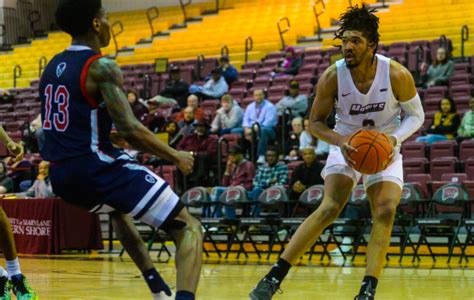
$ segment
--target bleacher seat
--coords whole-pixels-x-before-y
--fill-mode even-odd
[[[430,173],[432,177],[433,180],[440,180],[442,175],[442,174],[449,173],[455,173],[456,171],[456,165],[458,161],[457,157],[452,156],[448,156],[446,157],[437,157],[432,159],[430,163]]]
[[[455,151],[455,150],[457,146],[457,142],[454,140],[449,140],[445,141],[439,141],[432,144],[431,143],[430,150],[430,159],[433,160],[434,158],[441,157],[452,156],[456,156]]]

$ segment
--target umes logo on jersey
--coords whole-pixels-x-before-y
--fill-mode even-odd
[[[385,102],[380,102],[378,103],[373,103],[363,106],[359,104],[352,104],[351,107],[349,114],[352,115],[367,114],[367,113],[383,111],[385,107]]]
[[[58,65],[56,70],[56,74],[58,78],[62,75],[65,70],[67,66],[68,65],[64,62],[63,62]]]

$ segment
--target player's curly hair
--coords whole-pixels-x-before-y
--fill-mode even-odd
[[[58,6],[55,13],[56,22],[60,29],[74,37],[80,36],[88,33],[92,26],[92,22],[102,8],[102,4],[101,0],[59,0]]]
[[[367,39],[370,43],[374,43],[376,50],[378,45],[380,36],[378,32],[379,22],[379,18],[375,15],[376,9],[371,9],[365,5],[358,7],[358,5],[353,6],[355,7],[350,7],[345,13],[341,14],[340,19],[341,24],[339,29],[335,33],[334,39],[341,39],[345,31],[352,30],[356,30],[361,32]]]

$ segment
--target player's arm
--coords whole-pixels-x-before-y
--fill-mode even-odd
[[[157,138],[144,126],[136,119],[128,102],[125,94],[123,91],[123,76],[121,71],[115,62],[105,58],[103,58],[94,62],[89,69],[87,85],[92,85],[95,89],[97,94],[101,94],[107,108],[108,112],[116,127],[119,134],[131,145],[137,149],[143,151],[159,156],[174,163],[185,173],[189,173],[192,170],[193,158],[190,153],[178,151],[170,147]]]
[[[390,77],[392,88],[394,95],[399,102],[402,109],[405,113],[405,116],[400,126],[392,135],[396,140],[395,144],[399,146],[423,125],[425,116],[421,100],[417,92],[413,77],[409,71],[403,66],[397,62],[392,61],[390,67]]]
[[[334,102],[337,95],[337,75],[336,66],[332,65],[322,75],[317,84],[317,89],[315,99],[312,106],[310,117],[310,127],[312,135],[332,145],[339,145],[343,139],[343,136],[331,129],[327,125],[327,120],[334,108]]]

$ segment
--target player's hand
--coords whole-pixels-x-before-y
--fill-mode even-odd
[[[193,169],[194,159],[193,152],[179,151],[178,153],[176,165],[181,171],[184,175],[187,175],[191,173]]]
[[[353,135],[350,135],[346,136],[342,136],[338,144],[345,159],[348,164],[352,167],[355,165],[355,161],[350,157],[350,154],[354,152],[357,152],[358,150],[350,145],[348,142],[350,138]]]
[[[8,149],[15,157],[15,162],[21,161],[23,159],[24,155],[24,150],[23,146],[19,143],[16,143],[12,141],[8,143],[6,145]]]

